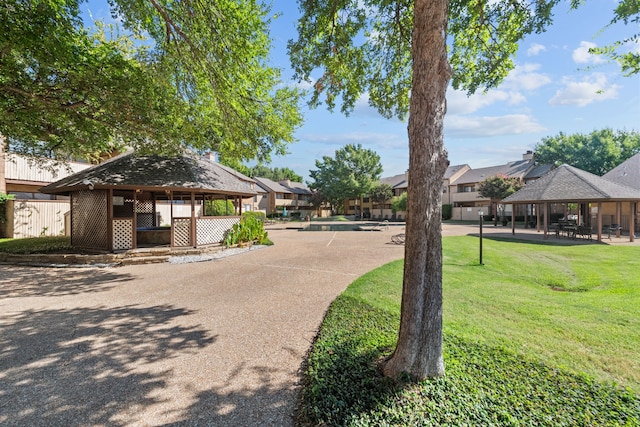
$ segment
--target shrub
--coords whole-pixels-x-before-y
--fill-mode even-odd
[[[300,220],[301,216],[301,212],[300,211],[290,212],[290,218],[294,220]]]
[[[452,217],[452,205],[450,204],[443,204],[442,207],[442,219],[445,220],[450,220]]]
[[[243,213],[242,212],[242,217],[252,217],[257,219],[261,221],[264,221],[266,217],[266,213],[259,211],[247,211]]]
[[[263,222],[252,215],[241,216],[240,222],[233,225],[233,226],[227,233],[224,240],[224,246],[232,246],[240,244],[255,243],[265,245],[269,245],[273,243],[268,239],[268,233],[264,230],[264,226]]]
[[[13,200],[15,195],[11,194],[0,193],[0,224],[4,224],[7,220],[7,216],[6,212],[7,202],[9,200]]]
[[[235,208],[231,200],[206,200],[205,203],[205,216],[221,216],[234,215],[235,211]]]

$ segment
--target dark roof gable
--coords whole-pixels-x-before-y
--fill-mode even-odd
[[[95,189],[116,188],[122,189],[145,188],[155,188],[175,191],[198,190],[199,192],[249,196],[256,194],[249,186],[217,163],[196,155],[188,154],[172,157],[166,157],[155,155],[139,156],[132,152],[129,152],[50,184],[39,190],[44,193],[58,194],[88,188],[89,184]]]

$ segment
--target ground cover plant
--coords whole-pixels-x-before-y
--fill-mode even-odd
[[[70,237],[66,236],[50,236],[46,237],[42,237],[18,239],[0,239],[0,252],[4,253],[23,254],[50,253],[57,253],[72,252],[73,250],[70,241]]]
[[[478,239],[473,237],[444,237],[444,350],[446,376],[437,380],[414,383],[386,379],[378,372],[377,363],[393,349],[398,328],[402,277],[402,261],[390,263],[358,279],[331,305],[306,363],[298,419],[300,425],[376,425],[617,426],[640,426],[640,312],[640,280],[635,278],[638,267],[637,248],[601,245],[561,246],[485,240],[484,267],[477,264]]]

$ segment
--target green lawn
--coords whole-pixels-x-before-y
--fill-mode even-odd
[[[471,236],[444,238],[444,349],[447,374],[445,378],[416,384],[399,385],[380,377],[375,363],[388,354],[395,344],[399,315],[402,274],[402,261],[388,264],[358,279],[334,302],[327,315],[306,366],[300,413],[300,424],[357,425],[640,425],[640,305],[639,248],[601,245],[560,246],[484,240],[484,266],[478,265],[478,240]]]
[[[0,238],[0,252],[19,254],[50,253],[63,252],[68,252],[72,251],[69,236],[53,236],[51,237],[43,237],[16,239]]]

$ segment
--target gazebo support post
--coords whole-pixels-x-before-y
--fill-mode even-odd
[[[635,238],[635,227],[636,217],[635,219],[636,213],[636,202],[630,202],[630,210],[631,208],[630,217],[629,231],[630,235],[630,242],[634,242]]]
[[[113,236],[113,190],[111,187],[108,191],[107,200],[107,240],[108,240],[107,244],[110,251],[114,251]],[[134,228],[133,233],[135,237],[135,230]]]
[[[137,229],[137,196],[138,192],[137,190],[133,190],[133,222],[132,220],[133,226],[133,234],[132,239],[133,243],[132,245],[135,250],[137,247],[136,231]]]
[[[195,193],[191,191],[190,197],[191,195],[191,222],[190,226],[191,230],[191,236],[190,243],[192,247],[197,247],[196,225],[195,204]]]
[[[512,204],[512,213],[511,217],[512,229],[512,235],[515,235],[515,216],[516,204]]]
[[[545,240],[548,239],[548,226],[549,206],[548,202],[545,202],[544,205],[543,221],[544,237]]]
[[[170,237],[171,235],[170,242],[170,246],[173,247],[175,246],[175,241],[174,237],[175,231],[175,225],[173,219],[174,215],[173,196],[173,191],[169,192],[170,214],[170,222],[171,226]]]
[[[598,201],[597,206],[597,230],[598,228],[597,235],[597,239],[600,243],[602,240],[602,203]]]
[[[535,204],[536,214],[536,226],[537,232],[540,232],[541,230],[540,211],[540,204]]]
[[[621,202],[617,202],[616,205],[616,225],[617,223],[618,227],[616,230],[616,237],[620,239],[621,227],[622,226],[621,219]]]

